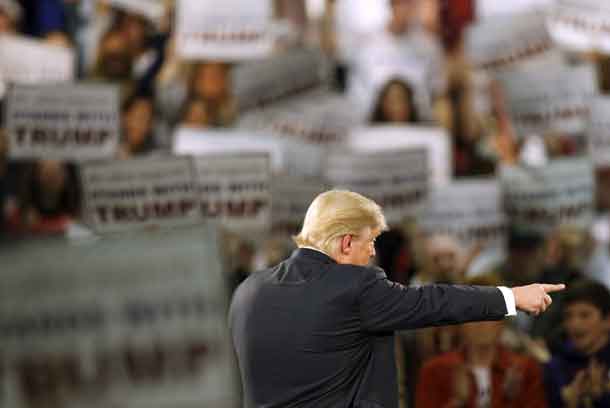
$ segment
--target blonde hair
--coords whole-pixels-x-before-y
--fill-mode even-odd
[[[335,253],[337,242],[336,238],[349,234],[356,235],[361,233],[364,228],[369,227],[373,229],[384,230],[388,229],[385,218],[379,205],[373,201],[357,193],[343,190],[331,190],[318,195],[309,206],[304,219],[303,226],[299,234],[293,238],[298,247],[309,246],[323,251],[328,254]]]

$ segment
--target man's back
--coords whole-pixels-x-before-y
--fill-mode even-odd
[[[340,265],[322,253],[307,249],[299,249],[287,260],[274,268],[253,274],[236,291],[231,307],[230,320],[233,341],[241,371],[245,407],[384,407],[397,407],[397,389],[393,347],[393,330],[473,320],[502,319],[507,310],[501,292],[494,288],[450,288],[445,286],[411,289],[388,281],[380,269],[348,265]]]

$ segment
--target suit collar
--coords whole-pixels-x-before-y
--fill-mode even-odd
[[[305,259],[324,263],[333,264],[337,263],[336,261],[326,254],[318,250],[311,248],[298,248],[294,250],[291,256],[292,259]]]

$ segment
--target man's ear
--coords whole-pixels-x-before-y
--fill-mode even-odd
[[[340,245],[340,252],[343,254],[349,254],[351,251],[351,246],[352,236],[348,234],[346,234],[341,238]]]

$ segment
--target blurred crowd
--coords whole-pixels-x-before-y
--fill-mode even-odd
[[[610,407],[610,222],[610,166],[596,165],[594,216],[590,226],[559,225],[545,233],[507,226],[502,258],[481,261],[481,245],[465,246],[457,237],[445,234],[420,234],[416,219],[406,218],[376,240],[376,261],[394,281],[408,285],[443,283],[514,286],[540,281],[566,283],[568,291],[553,296],[553,307],[543,316],[522,315],[503,322],[486,322],[400,333],[396,345],[396,357],[401,383],[402,407]],[[313,48],[323,53],[328,68],[325,90],[359,105],[363,103],[356,85],[369,67],[362,62],[388,43],[419,63],[423,73],[420,83],[412,83],[403,75],[385,75],[362,110],[364,126],[434,126],[445,129],[451,140],[452,162],[448,164],[456,180],[478,177],[496,180],[502,167],[573,157],[588,157],[589,144],[557,128],[531,138],[518,134],[509,111],[505,90],[493,75],[474,68],[467,56],[466,32],[477,20],[477,0],[385,0],[384,23],[360,32],[349,28],[348,16],[367,13],[368,2],[332,0],[306,2],[302,0],[274,0],[274,18],[285,23],[291,33],[273,50],[276,55],[300,48]],[[112,2],[85,0],[0,0],[0,35],[26,36],[51,45],[70,48],[77,57],[77,81],[120,86],[120,145],[115,160],[170,155],[174,130],[181,127],[223,130],[237,127],[242,113],[233,90],[233,76],[240,62],[215,60],[185,61],[176,53],[174,0],[162,1],[165,12],[157,21]],[[2,117],[0,121],[0,232],[3,242],[65,235],[82,221],[82,194],[77,163],[45,159],[11,160],[10,148]],[[289,234],[271,233],[263,240],[232,233],[225,233],[222,244],[228,286],[233,289],[254,270],[280,261],[294,248]],[[600,96],[610,89],[609,58],[598,52],[564,52],[571,65],[588,64],[595,68]],[[421,103],[422,87],[428,102]],[[286,103],[281,97],[273,105]]]

